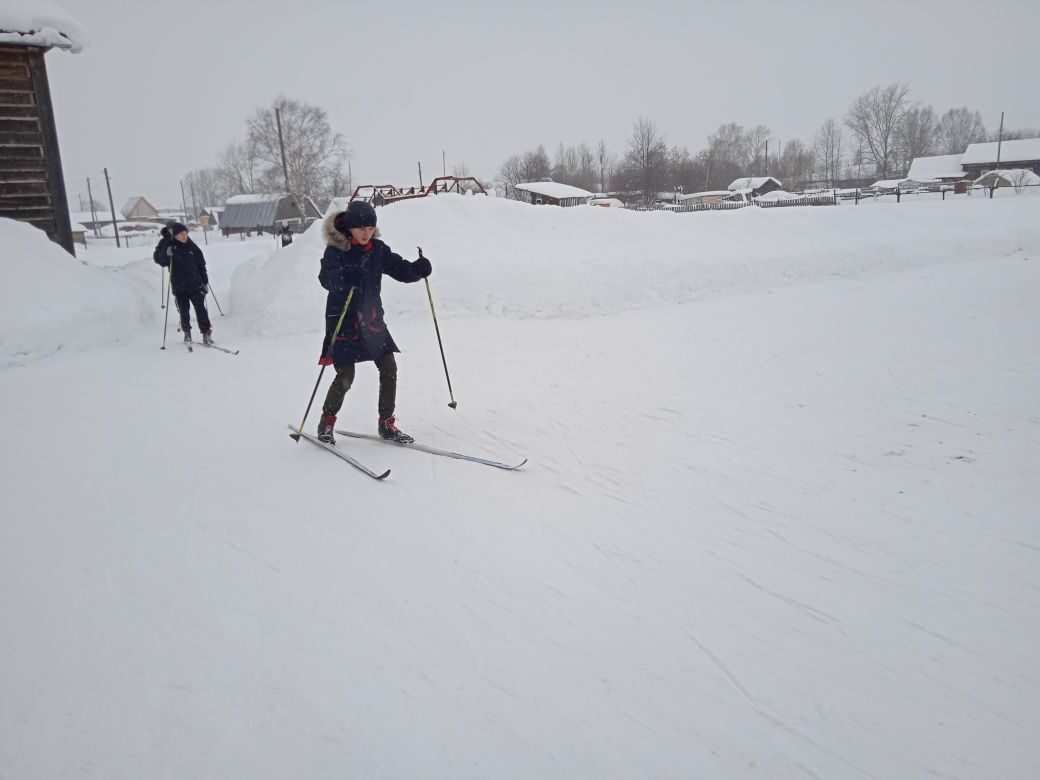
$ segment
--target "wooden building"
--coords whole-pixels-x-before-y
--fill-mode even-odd
[[[278,193],[272,194],[252,194],[238,195],[228,198],[220,218],[220,229],[225,236],[235,234],[258,232],[276,233],[284,221],[296,226],[296,233],[311,222],[322,217],[309,199],[298,199],[294,196]]]
[[[781,181],[773,177],[767,176],[760,177],[742,177],[733,181],[727,188],[730,193],[738,193],[744,195],[749,199],[754,199],[760,196],[776,190],[781,190],[783,186]]]
[[[84,35],[78,24],[49,5],[45,9],[37,10],[39,5],[31,0],[10,0],[20,12],[9,17],[23,20],[13,30],[0,25],[0,216],[26,222],[39,228],[73,255],[74,244],[45,59],[46,54],[52,47],[75,53],[83,48]]]
[[[1032,138],[1008,141],[979,143],[969,145],[962,158],[961,162],[967,178],[976,179],[993,169],[1026,169],[1040,175],[1040,138]]]
[[[129,199],[124,205],[121,210],[123,217],[129,221],[154,221],[159,219],[160,215],[158,210],[142,196],[136,196]]]
[[[563,207],[570,207],[589,204],[594,194],[583,189],[566,184],[548,181],[544,182],[520,183],[513,187],[518,200],[535,205],[551,205]]]

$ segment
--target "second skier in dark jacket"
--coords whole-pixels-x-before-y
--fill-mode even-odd
[[[175,298],[186,342],[191,340],[190,305],[194,307],[197,321],[205,343],[212,343],[212,328],[205,302],[209,283],[205,260],[201,249],[190,239],[187,227],[179,223],[173,223],[163,231],[168,231],[169,236],[164,236],[152,257],[158,264],[169,269],[171,290]]]

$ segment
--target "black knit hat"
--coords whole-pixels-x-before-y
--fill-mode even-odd
[[[175,236],[182,232],[188,232],[188,228],[184,224],[174,221],[167,224],[171,235]]]
[[[351,228],[370,227],[375,227],[377,223],[377,216],[374,207],[365,201],[352,201],[348,206],[346,211],[336,216],[333,226],[342,233],[346,234]]]

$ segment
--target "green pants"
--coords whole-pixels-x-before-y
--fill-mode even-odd
[[[379,387],[378,410],[380,418],[390,418],[394,416],[396,402],[397,368],[395,357],[392,351],[376,363],[379,374]],[[336,365],[336,375],[328,391],[323,407],[324,415],[336,415],[342,406],[346,394],[355,379],[355,364]]]

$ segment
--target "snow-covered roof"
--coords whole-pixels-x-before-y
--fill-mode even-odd
[[[918,181],[947,178],[962,178],[964,173],[961,161],[964,154],[954,154],[952,155],[944,155],[913,158],[907,177]]]
[[[934,180],[924,180],[905,177],[900,179],[880,180],[871,185],[869,189],[906,189],[930,183],[934,183]]]
[[[142,203],[150,209],[155,211],[155,207],[142,196],[135,196],[128,199],[126,203],[122,206],[121,212],[124,217],[128,216]]]
[[[516,184],[514,189],[530,192],[539,195],[556,199],[579,198],[590,198],[594,194],[586,190],[566,184],[553,182],[533,182]]]
[[[0,43],[22,45],[60,48],[75,53],[80,52],[89,42],[86,32],[82,25],[52,0],[4,0],[0,10]]]
[[[729,185],[728,190],[732,192],[754,190],[758,189],[770,181],[775,182],[778,187],[782,187],[782,182],[774,177],[765,176],[767,177],[744,177],[736,179]]]
[[[289,197],[285,194],[271,193],[265,194],[249,194],[237,195],[230,197],[226,200],[225,206],[235,205],[250,204],[266,203],[274,201],[279,201],[284,198]]]
[[[680,199],[684,199],[687,200],[697,198],[711,197],[713,196],[724,197],[731,194],[731,190],[715,190],[711,191],[702,191],[680,195]]]
[[[904,178],[902,179],[879,180],[872,185],[870,185],[870,189],[895,189],[908,182],[908,180]]]
[[[1040,138],[1003,141],[1000,145],[1000,163],[1008,162],[1040,160]],[[962,165],[972,165],[996,163],[998,147],[998,142],[970,144],[961,159]]]
[[[1040,185],[1040,176],[1028,169],[1001,169],[987,172],[975,180],[975,184],[983,184],[992,185],[992,180],[1001,180],[1010,185],[1017,186],[1033,186]]]
[[[801,199],[802,195],[795,194],[782,190],[775,190],[759,196],[758,201],[788,200]]]

